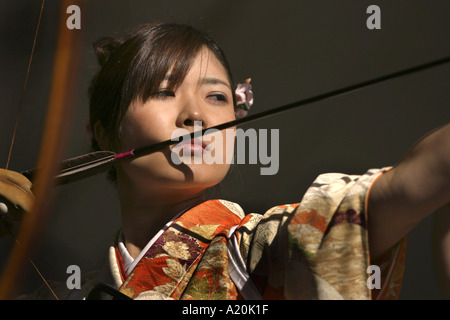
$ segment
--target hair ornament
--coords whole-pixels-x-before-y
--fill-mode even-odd
[[[247,78],[243,83],[239,83],[236,88],[235,92],[236,98],[236,107],[235,114],[237,119],[242,118],[246,116],[254,101],[252,87],[251,83],[251,78]]]

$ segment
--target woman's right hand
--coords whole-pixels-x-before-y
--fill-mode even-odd
[[[24,176],[18,172],[2,169],[0,169],[0,238],[7,235],[17,227],[22,219],[24,213],[30,211],[34,201],[34,196],[32,192],[32,183]]]

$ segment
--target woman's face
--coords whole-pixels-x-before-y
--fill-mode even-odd
[[[235,119],[232,92],[225,69],[215,56],[208,49],[202,49],[182,83],[172,91],[166,89],[168,81],[163,81],[160,86],[159,91],[146,102],[136,101],[131,104],[123,119],[121,126],[121,152],[167,140],[180,135],[211,127]],[[234,136],[227,139],[224,130],[204,137],[202,142],[198,141],[185,143],[169,147],[157,152],[129,161],[123,161],[118,169],[118,184],[123,174],[134,183],[153,192],[162,188],[175,189],[189,189],[195,192],[199,192],[220,182],[225,176],[229,168],[229,160],[234,148]],[[178,165],[180,158],[184,162]],[[208,164],[204,161],[209,156]],[[170,77],[169,73],[166,78]]]

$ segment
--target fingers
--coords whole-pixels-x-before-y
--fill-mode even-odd
[[[22,219],[24,212],[29,212],[33,204],[34,198],[33,194],[31,190],[32,184],[27,178],[19,173],[12,171],[0,169],[0,237],[2,237],[13,231],[19,224]]]
[[[32,184],[27,178],[19,173],[12,171],[8,170],[0,169],[0,195],[7,199],[16,209],[20,208],[26,211],[30,211],[34,198],[33,194],[31,190]]]

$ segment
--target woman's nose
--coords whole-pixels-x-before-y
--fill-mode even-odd
[[[183,125],[186,127],[193,126],[197,120],[192,120],[197,117],[191,117],[187,119],[186,118],[183,122]]]
[[[177,124],[178,127],[187,128],[194,127],[194,125],[201,126],[202,128],[206,128],[208,124],[206,115],[199,102],[194,101],[196,100],[192,100],[186,102],[178,117]]]

